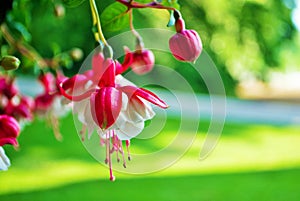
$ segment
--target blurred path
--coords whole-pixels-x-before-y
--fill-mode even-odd
[[[272,124],[270,125],[300,125],[300,104],[296,104],[280,102],[261,101],[243,100],[235,98],[226,98],[226,102],[224,102],[224,97],[218,96],[211,96],[200,94],[201,95],[196,95],[179,92],[175,94],[168,93],[160,91],[156,93],[165,100],[166,100],[170,107],[167,111],[168,115],[177,117],[181,115],[182,109],[191,118],[198,118],[207,120],[211,119],[212,109],[211,99],[214,103],[214,114],[216,119],[222,119],[223,115],[222,114],[225,110],[226,118],[226,122],[245,123]],[[198,101],[199,112],[196,105]]]

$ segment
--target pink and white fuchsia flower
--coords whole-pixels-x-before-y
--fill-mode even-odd
[[[85,130],[88,131],[89,138],[95,129],[100,136],[100,140],[106,147],[106,157],[105,162],[108,163],[110,171],[110,181],[115,179],[112,172],[111,158],[112,152],[116,152],[118,161],[120,160],[118,154],[121,153],[123,160],[123,166],[126,167],[123,148],[121,140],[125,140],[127,149],[129,152],[130,139],[138,135],[144,129],[144,121],[152,118],[154,113],[149,102],[162,108],[168,108],[167,104],[154,94],[146,89],[139,88],[118,74],[122,73],[126,68],[117,62],[110,58],[103,59],[103,53],[94,55],[92,63],[92,70],[87,71],[83,74],[76,75],[60,83],[60,88],[62,95],[74,102],[74,112],[78,114],[78,119],[83,124],[82,137],[84,139]],[[128,151],[128,158],[130,161],[130,156]]]

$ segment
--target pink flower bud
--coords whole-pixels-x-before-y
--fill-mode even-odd
[[[193,30],[186,30],[184,26],[184,22],[182,19],[178,19],[175,25],[177,33],[169,39],[169,46],[171,51],[173,55],[177,60],[191,62],[195,61],[198,58],[202,51],[202,43],[200,38],[197,32]]]
[[[6,115],[0,115],[0,146],[2,146],[6,144],[11,144],[15,146],[19,145],[16,139],[18,136],[20,132],[20,128],[18,123],[13,117]]]
[[[145,74],[151,71],[153,68],[155,60],[154,54],[149,50],[144,49],[142,50],[138,50],[133,53],[133,61],[131,65],[131,68],[133,72],[140,75]]]

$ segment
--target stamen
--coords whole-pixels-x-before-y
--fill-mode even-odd
[[[115,177],[112,172],[112,165],[111,158],[111,154],[108,155],[109,159],[108,157],[109,164],[110,178],[111,181],[114,181],[115,179]],[[110,150],[110,140],[109,139],[111,138],[108,138],[108,150]],[[106,132],[109,133],[109,132],[110,131]]]
[[[110,145],[109,138],[109,131],[107,131],[106,136],[105,143],[106,141],[106,155],[105,164],[108,164],[109,160],[110,157],[108,156],[110,155],[109,150],[110,152],[109,147],[109,143]]]
[[[118,154],[119,150],[119,145],[117,135],[116,135],[114,130],[113,129],[113,133],[115,141],[114,143],[115,145],[116,150],[115,148],[117,160],[118,164],[120,162],[119,153]]]
[[[129,162],[131,159],[129,148],[130,144],[130,140],[126,140],[126,145],[128,157]]]
[[[85,140],[85,136],[87,128],[87,126],[83,124],[82,127],[82,128],[80,132],[82,142],[83,141]]]
[[[50,115],[49,120],[50,118],[50,123],[52,126],[52,130],[53,128],[54,135],[56,139],[56,140],[61,141],[62,141],[63,137],[62,136],[59,129],[59,123],[58,119],[53,116],[54,115],[48,114]]]
[[[126,162],[123,149],[122,142],[121,140],[117,141],[119,142],[120,150],[119,150],[122,155],[123,163],[123,167],[126,168]]]
[[[101,138],[100,139],[100,146],[102,146],[102,147],[106,145],[106,143],[105,139]]]

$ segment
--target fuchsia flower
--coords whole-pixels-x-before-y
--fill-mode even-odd
[[[59,122],[58,117],[65,115],[70,108],[68,106],[62,95],[61,97],[60,91],[58,87],[59,83],[65,79],[67,79],[59,72],[57,72],[57,76],[55,78],[52,73],[49,73],[43,74],[39,76],[39,80],[41,83],[44,89],[43,93],[37,96],[34,101],[35,103],[35,112],[44,117],[46,117],[52,126],[54,134],[57,140],[61,140],[62,139],[62,135],[60,134],[59,127]]]
[[[122,145],[122,140],[126,140],[127,149],[129,152],[129,140],[140,133],[143,129],[145,120],[153,117],[154,113],[147,101],[162,108],[167,108],[168,106],[154,94],[147,90],[139,88],[132,84],[120,75],[116,76],[125,69],[124,65],[128,60],[128,55],[125,56],[125,61],[122,65],[110,58],[105,59],[101,53],[94,55],[92,63],[92,70],[86,71],[84,74],[76,75],[64,81],[60,85],[61,93],[67,98],[75,102],[74,107],[75,113],[78,113],[78,118],[83,124],[83,134],[87,127],[89,138],[93,130],[97,130],[102,143],[106,146],[107,150],[106,158],[105,162],[109,164],[110,172],[110,180],[114,180],[111,164],[111,154],[114,152],[122,154],[124,167],[126,167]]]
[[[185,24],[184,20],[180,17],[176,20],[175,24],[176,30],[176,34],[170,38],[169,42],[169,46],[172,53],[174,57],[178,60],[182,61],[193,62],[198,58],[202,51],[202,43],[200,38],[197,32],[193,30],[186,30],[185,28]]]
[[[43,94],[38,95],[35,99],[35,110],[40,113],[45,112],[50,108],[53,102],[53,101],[56,96],[58,91],[56,87],[56,80],[54,76],[50,73],[47,73],[39,76],[39,80],[41,83],[44,89],[44,90]]]
[[[6,115],[0,115],[0,146],[2,146],[6,144],[10,144],[16,146],[18,146],[17,138],[20,133],[20,128],[18,123],[13,117]]]

